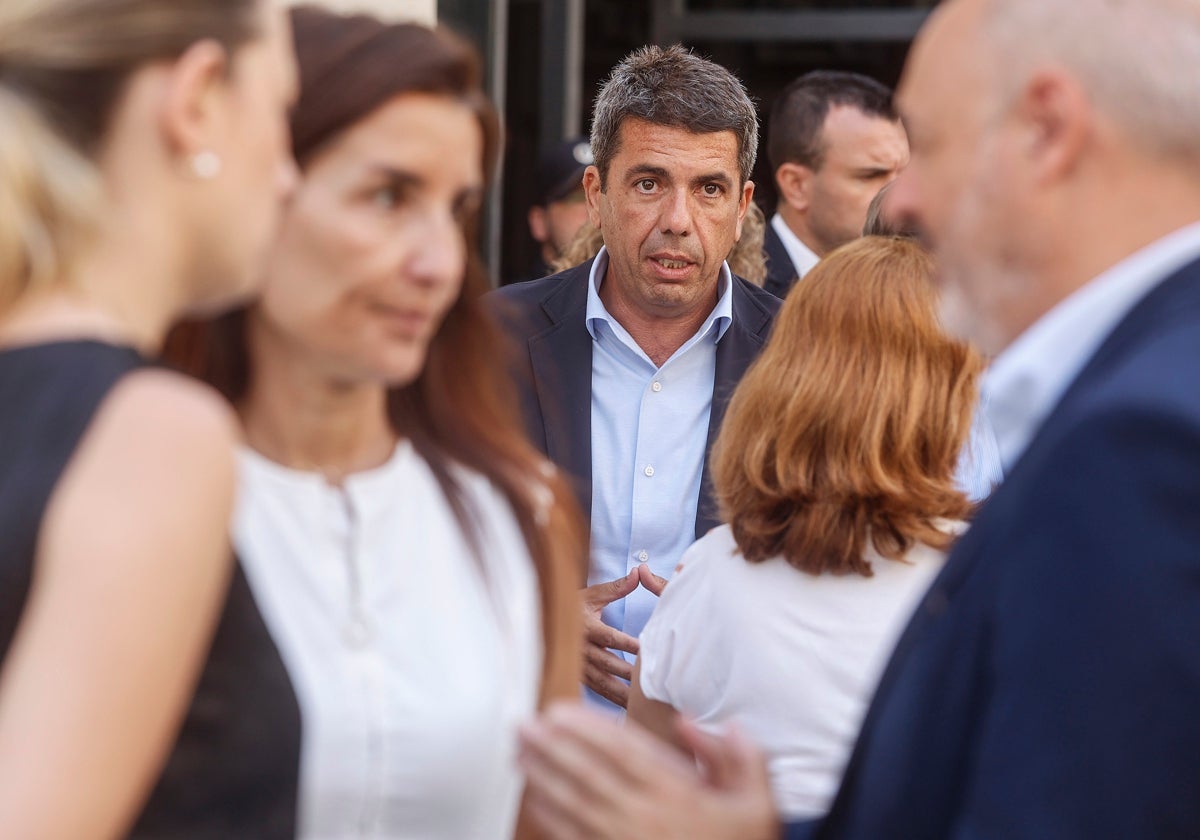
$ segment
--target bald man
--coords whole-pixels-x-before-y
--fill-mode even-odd
[[[983,508],[913,617],[877,689],[831,812],[815,830],[819,840],[910,838],[1200,838],[1200,489],[1200,106],[1192,81],[1200,44],[1200,4],[1192,0],[949,0],[940,5],[914,47],[897,96],[911,142],[912,162],[891,188],[890,209],[932,243],[939,256],[945,321],[997,357],[989,374],[992,414],[1008,478]],[[707,738],[685,725],[682,734],[703,770],[635,730],[596,726],[573,709],[558,709],[527,733],[525,752],[533,809],[558,837],[766,838],[779,836],[756,751],[738,738]],[[814,826],[785,826],[786,837],[808,837]]]

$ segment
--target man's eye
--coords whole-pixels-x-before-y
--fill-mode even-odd
[[[459,223],[464,223],[474,216],[478,214],[480,210],[480,198],[474,196],[461,199],[455,202],[453,210],[454,216]]]
[[[399,191],[395,186],[387,185],[375,189],[371,194],[371,202],[377,207],[384,209],[392,209],[398,206],[401,202],[402,198]]]
[[[656,182],[651,179],[643,179],[638,181],[636,186],[640,191],[647,192],[652,192],[656,185]]]
[[[703,193],[707,196],[714,197],[721,194],[721,187],[716,184],[707,184],[702,187]]]

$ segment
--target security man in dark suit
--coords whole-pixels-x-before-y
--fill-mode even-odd
[[[530,235],[539,246],[536,261],[525,279],[539,279],[552,273],[550,266],[559,258],[587,220],[587,208],[582,179],[587,167],[593,162],[589,140],[584,137],[574,137],[550,145],[540,152],[536,174],[537,201],[528,209],[527,218]]]
[[[891,91],[879,82],[857,73],[820,70],[803,75],[788,85],[773,103],[768,127],[767,152],[773,170],[778,196],[777,210],[767,226],[764,242],[768,273],[764,288],[781,297],[827,253],[860,235],[872,197],[906,165],[909,153],[905,131],[893,108]]]

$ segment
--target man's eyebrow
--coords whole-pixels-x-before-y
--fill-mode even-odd
[[[671,182],[673,178],[668,170],[662,167],[651,164],[638,164],[631,167],[626,173],[626,178],[652,177],[665,182]],[[690,179],[690,185],[699,186],[704,184],[715,183],[727,189],[731,187],[733,182],[727,173],[719,171],[709,173],[704,173]]]
[[[730,177],[724,172],[718,172],[702,174],[692,179],[692,184],[698,186],[713,183],[717,184],[727,189],[732,187],[733,183]]]
[[[403,186],[420,186],[424,185],[424,179],[418,174],[383,163],[372,163],[367,167],[368,177],[384,180],[391,184]]]
[[[649,164],[636,164],[626,171],[626,178],[650,176],[666,181],[671,181],[670,173],[665,168]]]
[[[894,167],[872,166],[865,166],[856,168],[852,170],[853,174],[860,177],[878,177],[890,174],[894,171]]]

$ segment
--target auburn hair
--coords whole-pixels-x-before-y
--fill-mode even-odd
[[[916,242],[900,238],[864,237],[833,251],[791,290],[777,318],[772,337],[733,395],[712,456],[714,485],[722,513],[744,558],[753,563],[781,555],[793,566],[805,572],[873,575],[865,553],[869,540],[881,556],[899,561],[916,542],[945,549],[953,539],[943,521],[967,518],[973,507],[954,482],[955,468],[972,423],[983,358],[967,344],[946,335],[938,321],[932,257]]]
[[[543,699],[577,695],[580,669],[577,588],[586,575],[586,544],[581,519],[565,481],[522,435],[515,394],[505,372],[502,335],[479,301],[489,287],[476,246],[477,218],[464,220],[463,235],[469,252],[462,289],[430,344],[424,369],[412,383],[388,391],[388,417],[397,434],[408,439],[431,467],[465,533],[474,543],[485,571],[486,546],[478,545],[469,499],[456,481],[453,466],[464,465],[491,479],[511,503],[538,571],[544,638]],[[498,157],[499,129],[497,115],[482,90],[478,59],[472,47],[453,34],[414,24],[387,24],[365,15],[344,16],[310,6],[291,11],[301,78],[301,96],[292,116],[293,151],[302,169],[346,129],[398,95],[413,92],[444,95],[467,105],[476,115],[484,137],[484,171],[489,178]],[[215,386],[235,403],[243,399],[254,375],[244,309],[211,322],[183,324],[167,339],[167,360]]]

